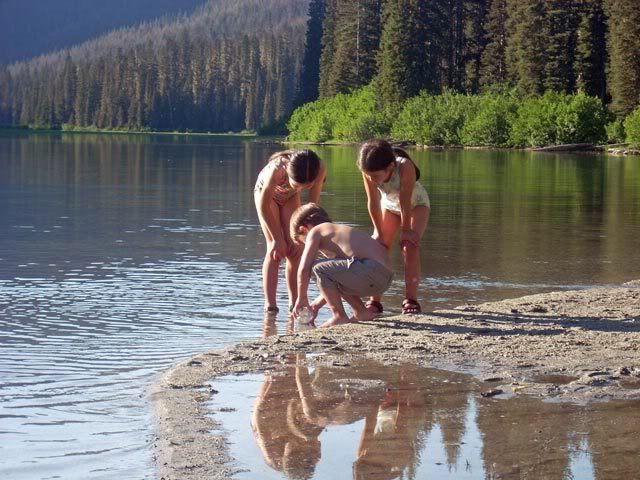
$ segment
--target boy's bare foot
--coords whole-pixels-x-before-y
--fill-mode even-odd
[[[357,320],[353,319],[354,320],[347,318],[349,317],[334,317],[329,320],[321,325],[320,326],[319,328],[327,328],[335,326],[347,324],[351,323]]]
[[[354,315],[351,320],[353,322],[370,321],[374,319],[378,315],[372,311],[368,309],[364,309],[363,311],[359,312],[354,312]]]

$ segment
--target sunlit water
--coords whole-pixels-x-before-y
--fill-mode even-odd
[[[191,354],[262,334],[260,270],[264,246],[252,200],[253,183],[264,161],[279,146],[242,139],[168,136],[1,134],[0,147],[0,476],[15,479],[64,478],[154,478],[151,413],[144,392],[161,371]],[[614,284],[639,277],[640,189],[640,159],[482,151],[414,152],[434,204],[429,229],[423,244],[421,302],[428,309],[558,289]],[[355,147],[317,147],[330,172],[322,201],[334,219],[370,229],[363,188],[355,164]],[[384,305],[390,311],[398,311],[402,296],[401,260],[396,248],[392,257],[398,274]],[[279,305],[287,307],[281,285]]]
[[[217,392],[210,403],[212,414],[227,437],[238,479],[333,479],[337,480],[430,479],[492,479],[507,478],[558,479],[635,478],[640,467],[639,440],[635,427],[640,415],[638,402],[597,403],[585,406],[546,402],[524,396],[508,398],[485,398],[481,395],[493,385],[476,381],[472,376],[406,365],[388,367],[374,362],[357,360],[347,366],[335,367],[316,358],[317,368],[310,368],[304,355],[289,358],[289,365],[265,375],[226,376],[214,380],[211,385]]]

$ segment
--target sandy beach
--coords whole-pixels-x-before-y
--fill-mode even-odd
[[[211,380],[220,375],[273,371],[283,364],[290,353],[323,354],[307,357],[309,365],[327,363],[348,368],[350,358],[364,356],[388,365],[407,363],[472,374],[490,390],[499,390],[512,395],[524,395],[580,403],[613,399],[639,399],[640,393],[640,280],[615,287],[548,293],[409,316],[385,316],[370,322],[270,337],[200,354],[176,366],[164,374],[150,394],[157,422],[155,452],[159,475],[164,479],[230,478],[234,468],[222,434],[216,432],[216,422],[208,412],[207,403],[217,392],[210,387]],[[555,375],[575,377],[570,383],[556,385],[535,380]]]

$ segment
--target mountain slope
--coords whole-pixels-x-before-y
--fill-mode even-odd
[[[114,31],[67,50],[58,51],[0,69],[0,124],[75,128],[189,130],[221,132],[256,129],[283,121],[291,111],[299,80],[304,46],[308,0],[210,0],[190,14],[169,17]]]
[[[189,14],[198,6],[203,4],[205,0],[80,0],[0,0],[0,65],[28,59],[55,50],[67,48],[108,32],[114,29],[133,25],[167,15],[174,15],[180,13]]]

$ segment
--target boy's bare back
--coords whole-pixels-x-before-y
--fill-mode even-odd
[[[329,257],[338,258],[345,258],[370,259],[378,262],[390,269],[390,263],[388,253],[385,247],[366,233],[355,229],[346,225],[331,223],[323,223],[314,227],[309,233],[312,236],[318,235],[320,239],[319,244],[319,250]]]

